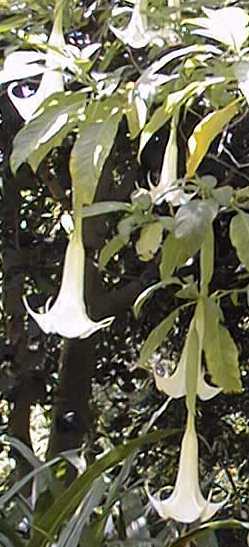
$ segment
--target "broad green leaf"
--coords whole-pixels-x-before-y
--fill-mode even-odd
[[[232,244],[236,249],[237,254],[242,264],[246,266],[247,270],[249,270],[249,215],[241,210],[237,215],[232,218],[230,226],[230,237]]]
[[[123,113],[121,101],[109,100],[92,105],[86,113],[86,121],[81,124],[79,128],[79,133],[71,153],[70,162],[70,172],[74,185],[81,187],[81,194],[85,205],[91,204],[93,200],[97,186],[98,181],[106,160],[110,154]]]
[[[214,189],[212,192],[212,197],[217,201],[219,205],[229,207],[233,196],[233,190],[230,186],[226,185],[222,187]]]
[[[145,365],[155,351],[159,348],[162,343],[166,340],[169,333],[173,327],[175,321],[178,316],[180,307],[169,314],[169,316],[153,329],[147,338],[142,347],[138,363],[138,366],[142,366]]]
[[[106,266],[110,259],[117,253],[126,245],[127,241],[125,241],[125,239],[118,235],[116,235],[109,241],[108,241],[102,249],[99,256],[99,266],[102,271]]]
[[[65,137],[78,123],[78,118],[84,111],[86,98],[82,91],[77,92],[56,93],[44,101],[39,110],[40,114],[38,115],[23,127],[17,134],[13,142],[13,149],[10,160],[11,170],[15,173],[22,163],[28,162],[35,172],[43,158],[54,148],[60,145]]]
[[[178,291],[177,291],[176,295],[178,298],[190,300],[194,301],[198,299],[199,295],[199,293],[197,283],[192,282],[185,285]]]
[[[201,242],[204,238],[207,230],[217,215],[218,210],[218,206],[214,199],[210,199],[202,200],[196,199],[180,207],[177,212],[175,218],[175,229],[174,231],[176,238],[194,238]]]
[[[175,222],[174,233],[170,233],[167,237],[162,247],[162,251],[160,268],[160,272],[162,280],[168,279],[172,274],[176,268],[181,266],[185,263],[187,259],[195,255],[200,248],[206,233],[214,219],[218,210],[218,206],[214,199],[209,199],[205,200],[193,200],[179,208],[175,217]]]
[[[86,472],[74,481],[55,501],[36,523],[36,528],[34,531],[32,539],[27,543],[26,547],[45,547],[47,544],[47,537],[53,537],[60,528],[74,512],[87,494],[92,486],[93,482],[96,478],[100,477],[102,473],[118,464],[128,456],[133,451],[148,443],[157,442],[161,439],[166,438],[172,435],[176,434],[176,430],[167,431],[155,431],[139,437],[124,444],[119,445],[87,468]]]
[[[237,53],[239,52],[242,46],[249,36],[249,31],[248,27],[249,19],[247,12],[239,7],[223,7],[220,9],[212,9],[202,7],[203,11],[206,17],[195,18],[186,20],[184,22],[202,27],[193,31],[193,33],[213,39],[227,46]]]
[[[115,201],[114,202],[108,201],[104,201],[102,202],[98,202],[91,204],[93,205],[87,206],[82,208],[82,218],[84,218],[96,216],[104,214],[107,214],[120,211],[130,212],[132,209],[132,205],[128,203]]]
[[[185,104],[187,100],[194,96],[197,96],[205,91],[208,86],[220,83],[221,78],[210,78],[204,81],[198,81],[190,83],[182,89],[169,94],[162,106],[156,109],[148,123],[146,124],[144,129],[141,134],[139,152],[138,157],[140,158],[143,150],[147,143],[155,132],[157,132],[173,115],[179,108]]]
[[[208,150],[210,145],[218,135],[237,113],[240,107],[237,100],[230,103],[226,106],[207,115],[198,123],[188,141],[188,145],[189,155],[187,161],[186,177],[192,178]]]
[[[214,269],[214,234],[212,224],[207,229],[206,234],[201,247],[200,257],[201,279],[201,290],[202,294],[208,294],[208,288],[212,278]]]
[[[210,297],[205,300],[205,323],[204,350],[206,359],[207,367],[213,382],[222,388],[226,393],[233,392],[241,392],[241,384],[239,363],[238,356],[238,350],[228,330],[222,325],[220,321],[222,317],[221,312],[218,306]]]
[[[169,280],[173,273],[176,268],[181,266],[192,256],[199,250],[201,242],[200,243],[199,238],[196,242],[194,238],[186,238],[177,239],[173,233],[170,233],[165,240],[162,247],[160,269],[160,275],[162,280],[165,281]]]
[[[156,222],[147,224],[143,227],[142,227],[138,241],[136,243],[136,250],[139,257],[141,261],[147,261],[151,260],[158,250],[161,244],[162,240],[163,232],[163,228],[159,220]]]
[[[135,317],[138,318],[139,315],[142,308],[145,303],[154,293],[156,291],[161,288],[165,288],[165,283],[161,281],[159,282],[154,284],[147,288],[143,291],[140,293],[135,302],[133,305],[133,309]]]

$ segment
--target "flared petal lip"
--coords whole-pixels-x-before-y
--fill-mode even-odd
[[[86,314],[79,304],[78,309],[72,310],[69,315],[68,309],[63,312],[62,308],[58,309],[57,300],[49,310],[44,313],[39,313],[32,310],[25,296],[22,298],[27,311],[45,333],[57,334],[66,338],[86,338],[101,329],[110,326],[115,317],[108,317],[96,322],[91,320]]]

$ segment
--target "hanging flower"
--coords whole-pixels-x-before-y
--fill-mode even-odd
[[[171,518],[177,521],[185,523],[191,523],[197,520],[205,521],[209,519],[224,505],[225,501],[218,503],[214,503],[210,501],[210,496],[205,500],[200,489],[198,474],[198,441],[194,423],[193,415],[189,413],[188,417],[187,426],[182,442],[178,472],[174,490],[170,496],[162,501],[158,495],[154,496],[148,493],[149,498],[152,505],[159,514],[161,518],[166,519]]]
[[[64,54],[66,50],[69,55],[72,48],[76,50],[73,46],[66,46],[63,33],[63,4],[61,0],[57,0],[55,7],[55,18],[51,33],[47,44],[48,48],[47,53],[30,51],[20,51],[14,52],[7,56],[4,64],[4,68],[0,75],[0,83],[16,80],[8,86],[8,94],[11,101],[21,116],[25,121],[29,121],[42,102],[52,94],[64,90],[64,83],[62,71],[67,64],[66,58]],[[40,84],[36,92],[30,95],[21,97],[16,95],[14,91],[17,85],[17,80],[31,77],[43,73]],[[44,60],[44,65],[39,64]]]
[[[172,205],[177,206],[186,202],[187,198],[182,188],[177,188],[178,168],[178,155],[177,132],[177,127],[179,114],[177,112],[172,118],[169,137],[164,154],[163,163],[159,183],[155,186],[150,180],[149,182],[151,198],[156,205],[160,205],[164,201],[172,203]]]
[[[186,362],[184,350],[183,352],[178,365],[174,373],[169,376],[164,366],[160,364],[155,365],[153,371],[157,389],[174,398],[179,398],[185,396],[187,391],[186,386]],[[199,370],[197,386],[197,393],[202,400],[208,400],[214,397],[221,392],[221,388],[217,387],[211,386],[205,381],[204,376],[204,369]]]
[[[28,312],[38,324],[41,329],[46,333],[54,333],[67,338],[87,338],[100,329],[109,326],[115,317],[109,317],[96,322],[90,319],[87,314],[84,299],[84,261],[85,263],[84,249],[79,229],[73,232],[67,247],[65,258],[61,285],[59,293],[55,302],[49,310],[44,313],[38,313],[33,311],[24,297],[24,303]]]

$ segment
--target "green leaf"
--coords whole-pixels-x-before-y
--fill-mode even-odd
[[[229,332],[220,322],[222,318],[221,311],[217,304],[211,299],[211,298],[207,298],[205,301],[205,324],[204,347],[207,367],[213,382],[222,388],[226,393],[233,392],[240,392],[242,388],[241,384],[239,363],[238,356],[238,350]]]
[[[136,244],[136,250],[139,257],[141,261],[147,261],[151,260],[158,250],[161,244],[162,240],[163,232],[163,228],[160,222],[161,221],[157,221],[152,223],[147,224],[142,228],[140,232],[140,236]]]
[[[138,362],[138,366],[144,366],[151,357],[152,355],[162,343],[166,340],[169,333],[173,327],[175,321],[178,316],[180,307],[170,313],[163,321],[152,330],[144,343],[140,352],[140,356]]]
[[[207,115],[198,123],[188,141],[188,146],[189,154],[187,162],[187,166],[186,175],[188,178],[192,178],[201,162],[208,150],[210,145],[213,141],[223,129],[237,113],[239,109],[238,99],[230,103],[222,109],[213,112]]]
[[[127,241],[119,235],[115,235],[111,240],[107,242],[103,248],[101,250],[99,257],[99,266],[100,270],[103,270],[106,266],[110,259],[124,247],[128,241],[127,239]]]
[[[147,111],[147,107],[145,102],[140,96],[138,92],[136,94],[132,91],[130,95],[128,107],[126,109],[126,114],[131,140],[135,139],[143,128],[146,122]]]
[[[198,540],[206,537],[207,531],[214,531],[222,529],[231,529],[235,528],[240,529],[249,529],[249,523],[241,521],[234,519],[224,519],[226,520],[213,521],[204,524],[195,529],[188,532],[185,535],[174,542],[171,547],[188,547],[191,540]]]
[[[196,243],[194,239],[187,239],[186,241],[183,239],[177,239],[173,233],[170,233],[165,240],[162,247],[160,269],[160,273],[162,281],[168,281],[171,276],[176,268],[183,265],[189,257],[193,256],[198,250],[200,246],[199,242]]]
[[[218,211],[218,206],[214,199],[210,199],[202,200],[196,199],[180,207],[177,212],[175,218],[175,222],[174,233],[170,233],[167,237],[162,247],[160,270],[162,280],[165,280],[169,278],[177,267],[182,266],[188,258],[194,256],[201,246],[206,233],[214,219]]]
[[[36,523],[37,529],[34,530],[32,539],[27,543],[26,547],[45,547],[47,544],[47,537],[53,537],[60,528],[75,511],[88,492],[96,478],[100,477],[102,473],[118,464],[128,456],[132,451],[137,449],[146,444],[153,442],[157,442],[161,439],[166,438],[177,433],[176,430],[167,431],[156,431],[147,434],[118,446],[88,467],[85,473],[78,478],[74,480],[70,487],[60,495],[50,507]]]
[[[213,530],[209,530],[202,536],[204,537],[199,538],[197,541],[196,547],[219,547],[219,544],[215,533]]]
[[[207,228],[206,234],[201,247],[200,257],[201,277],[201,288],[202,294],[208,294],[208,288],[212,278],[214,269],[214,234],[212,224]]]
[[[121,101],[107,99],[91,106],[86,113],[86,121],[81,124],[79,128],[79,133],[71,153],[70,162],[70,172],[74,185],[81,188],[80,192],[85,205],[91,204],[93,200],[97,186],[98,181],[106,160],[110,154],[123,113]]]
[[[23,26],[28,20],[28,16],[27,14],[25,15],[21,15],[11,16],[4,19],[0,22],[0,34],[2,34],[6,32],[13,31],[13,29],[17,29],[19,27]]]
[[[177,298],[185,299],[194,301],[198,299],[199,295],[199,293],[197,283],[191,282],[193,283],[188,283],[185,285],[178,291],[176,293]]]
[[[24,547],[24,544],[20,539],[17,533],[13,530],[13,526],[9,522],[8,524],[8,519],[6,519],[1,516],[0,519],[0,543],[1,547]]]
[[[205,236],[206,231],[216,216],[218,211],[218,206],[214,199],[210,199],[202,200],[196,199],[180,207],[177,212],[175,218],[175,229],[174,231],[176,238],[192,238],[199,242],[198,244],[200,245]]]
[[[133,309],[135,317],[138,318],[139,315],[142,308],[145,303],[154,293],[156,291],[161,288],[165,288],[165,283],[161,281],[150,286],[140,293],[135,302],[133,306]]]
[[[17,170],[24,162],[28,162],[34,171],[36,171],[40,163],[47,154],[54,148],[60,145],[65,137],[78,123],[78,117],[84,110],[86,98],[82,91],[76,92],[62,92],[54,94],[44,101],[39,109],[40,114],[24,126],[17,134],[13,142],[13,149],[10,160],[11,169],[15,175]]]
[[[229,207],[233,196],[233,190],[230,186],[226,185],[222,187],[214,189],[212,192],[212,197],[217,201],[219,205]]]
[[[220,83],[220,78],[208,78],[204,81],[198,81],[190,83],[182,89],[181,89],[169,94],[164,102],[160,107],[156,109],[148,123],[145,126],[141,134],[138,158],[139,157],[140,159],[142,151],[154,133],[158,131],[175,113],[182,106],[193,96],[197,96],[204,92],[207,87],[216,83]]]
[[[82,218],[84,218],[96,216],[104,214],[107,214],[120,211],[130,212],[132,209],[132,205],[128,203],[115,201],[114,202],[108,201],[104,201],[102,202],[98,202],[91,204],[93,205],[87,206],[82,208]]]
[[[242,264],[246,266],[247,270],[249,270],[249,214],[240,211],[237,215],[233,217],[230,226],[230,237],[232,244],[236,249],[237,254]]]

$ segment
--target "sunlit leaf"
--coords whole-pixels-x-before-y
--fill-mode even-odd
[[[70,161],[70,171],[74,184],[81,187],[81,194],[85,205],[91,204],[94,197],[98,181],[104,165],[113,145],[119,125],[121,119],[123,115],[121,104],[111,98],[110,99],[91,106],[86,113],[86,121],[81,123],[78,135],[71,154]]]
[[[136,250],[140,260],[147,261],[151,260],[158,250],[162,240],[163,232],[163,228],[160,222],[159,221],[147,224],[141,229],[140,236],[136,244]]]
[[[213,382],[222,388],[226,393],[231,392],[240,392],[241,390],[240,367],[239,369],[238,350],[236,345],[229,332],[221,323],[222,316],[219,307],[212,299],[209,298],[205,300],[205,325],[204,348],[207,366]]]
[[[186,177],[192,178],[208,150],[210,145],[217,136],[237,113],[239,109],[238,101],[234,101],[223,108],[219,110],[212,112],[204,117],[197,125],[194,130],[188,141],[188,146],[189,154],[187,164]]]
[[[17,134],[13,143],[13,150],[10,162],[14,174],[23,162],[28,162],[35,172],[43,158],[55,147],[60,145],[65,137],[75,126],[78,122],[78,117],[80,113],[84,112],[85,100],[85,94],[80,91],[74,93],[70,92],[66,93],[62,92],[49,97],[41,106],[40,111],[41,113],[24,126]]]

